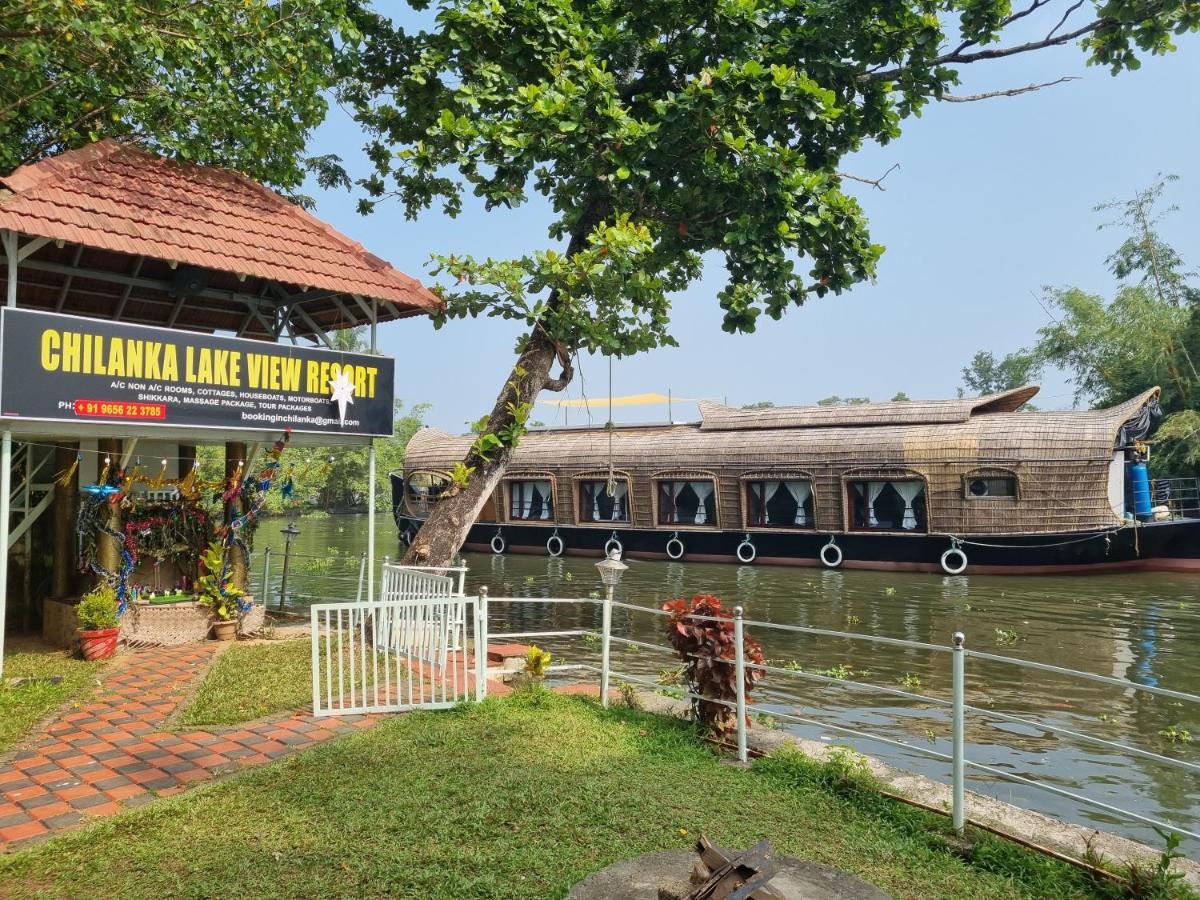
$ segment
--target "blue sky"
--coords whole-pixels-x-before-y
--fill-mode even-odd
[[[871,178],[898,164],[881,191],[853,185],[870,219],[874,239],[887,247],[876,282],[793,309],[779,322],[765,320],[754,335],[734,336],[721,331],[716,293],[725,281],[719,263],[674,301],[674,334],[681,345],[614,362],[614,394],[672,390],[676,397],[807,404],[832,394],[888,399],[900,389],[914,398],[954,397],[962,368],[978,348],[1004,353],[1029,343],[1047,317],[1037,300],[1043,286],[1071,284],[1109,295],[1114,284],[1102,261],[1120,241],[1117,232],[1096,230],[1103,217],[1092,210],[1102,200],[1127,197],[1163,172],[1180,175],[1171,197],[1181,208],[1163,230],[1192,265],[1200,262],[1193,223],[1200,210],[1200,38],[1181,38],[1179,51],[1116,77],[1086,64],[1074,46],[966,68],[960,94],[1012,87],[1074,74],[1080,80],[1021,97],[936,105],[905,123],[903,137],[886,147],[868,146],[841,168]],[[452,322],[440,331],[416,319],[381,326],[380,347],[397,360],[397,398],[433,404],[427,423],[455,432],[489,410],[512,360],[517,326],[491,319]],[[410,223],[397,205],[383,205],[369,218],[356,214],[352,195],[311,187],[317,214],[405,272],[426,281],[430,253],[448,251],[505,257],[547,246],[547,209],[536,201],[519,210],[487,213],[470,204],[456,220],[432,210]],[[335,115],[318,133],[314,149],[356,161],[363,140],[345,116]],[[569,396],[606,396],[606,360],[585,357]],[[1068,407],[1073,400],[1069,383],[1049,372],[1039,406]],[[619,410],[618,421],[666,420],[661,406]],[[533,418],[561,424],[560,410],[540,404]],[[680,403],[673,409],[676,420],[695,418],[695,405]]]

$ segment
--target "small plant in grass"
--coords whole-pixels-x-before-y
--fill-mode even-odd
[[[675,669],[665,669],[660,671],[656,682],[661,685],[678,685],[683,682],[684,674],[684,667],[681,666]]]
[[[621,702],[630,709],[639,710],[643,707],[636,686],[627,682],[621,682],[618,686],[621,698]]]
[[[695,595],[691,600],[677,599],[664,604],[663,609],[670,614],[667,626],[667,637],[682,661],[685,682],[690,692],[706,699],[693,699],[692,712],[697,723],[718,738],[724,738],[736,731],[738,725],[736,712],[728,705],[736,700],[738,687],[735,658],[733,613],[724,608],[718,598],[710,595]],[[748,702],[752,690],[762,679],[764,673],[757,666],[764,662],[761,647],[756,640],[743,634],[743,656],[748,665],[744,668],[742,689]]]
[[[873,789],[878,785],[870,770],[867,758],[849,746],[835,745],[822,767],[822,780],[831,787],[838,790],[855,789]]]
[[[760,726],[766,729],[774,730],[781,727],[780,720],[776,717],[768,713],[757,713],[752,717]]]
[[[543,679],[552,661],[552,653],[532,644],[528,649],[523,668],[524,673],[530,677],[536,679]]]
[[[1108,880],[1098,880],[1095,885],[1103,896],[1118,896],[1124,898],[1145,898],[1149,900],[1181,900],[1198,896],[1183,884],[1185,875],[1173,867],[1174,861],[1183,858],[1183,854],[1177,852],[1182,840],[1178,834],[1153,826],[1155,830],[1165,843],[1164,849],[1153,862],[1134,859],[1122,866],[1110,866],[1101,853],[1096,850],[1090,838],[1087,843],[1084,854],[1084,861],[1095,868],[1114,871],[1126,879],[1127,884],[1117,888]]]
[[[1192,735],[1188,730],[1175,725],[1171,725],[1157,733],[1161,736],[1165,738],[1172,743],[1188,743],[1192,741]]]

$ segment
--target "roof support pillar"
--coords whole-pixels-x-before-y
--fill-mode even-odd
[[[17,284],[19,259],[18,254],[18,237],[15,232],[6,230],[2,233],[4,249],[7,266],[7,273],[6,284],[7,288],[6,305],[11,308],[17,305]]]
[[[246,476],[247,445],[240,442],[225,442],[225,466],[226,490],[230,489],[231,485],[240,485]],[[229,567],[230,577],[236,587],[244,591],[248,589],[248,567],[245,553],[238,548],[229,546]],[[243,503],[239,492],[237,498],[225,505],[224,516],[224,524],[227,528],[234,518],[243,512]]]
[[[6,611],[8,596],[8,546],[10,515],[11,478],[12,456],[12,430],[5,430],[0,438],[0,678],[3,678],[3,659]],[[15,253],[9,251],[9,260],[15,260]],[[10,276],[15,267],[10,263]]]
[[[74,586],[74,557],[75,525],[79,503],[78,475],[63,485],[56,479],[54,490],[54,519],[53,574],[52,595],[59,598],[72,595]],[[78,459],[79,442],[57,444],[55,448],[55,472],[68,472]]]

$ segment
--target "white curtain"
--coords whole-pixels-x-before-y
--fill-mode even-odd
[[[529,512],[525,497],[526,482],[510,482],[511,502],[511,507],[514,518],[526,518]]]
[[[781,481],[765,481],[762,499],[763,508],[762,511],[762,520],[765,525],[771,525],[768,503],[773,499],[780,486]]]
[[[868,527],[878,527],[879,523],[876,514],[875,507],[875,503],[882,491],[886,487],[887,482],[870,481],[867,485],[868,489],[867,493],[868,505]]]
[[[917,481],[898,481],[891,484],[904,501],[905,505],[901,527],[906,530],[915,530],[918,524],[913,505],[914,500],[923,492],[923,482]]]
[[[708,481],[701,481],[697,482],[690,482],[699,499],[699,503],[694,522],[698,525],[702,525],[707,523],[707,515],[706,504],[708,500],[712,498],[714,491],[714,486],[712,482]]]
[[[628,518],[628,514],[620,515],[622,505],[625,501],[627,496],[627,484],[623,481],[615,481],[615,490],[612,498],[613,502],[611,516],[611,521],[618,521]]]
[[[688,482],[682,481],[672,482],[672,494],[674,502],[672,521],[677,523],[681,522],[678,505],[679,497],[688,485]]]
[[[805,504],[811,495],[811,483],[807,481],[787,481],[783,483],[797,504],[794,525],[803,526],[807,525],[807,521],[805,509]]]
[[[599,500],[601,493],[604,489],[600,482],[591,482],[591,488],[593,496],[593,500],[592,521],[600,521],[601,517],[599,505]]]
[[[533,490],[540,494],[542,501],[540,513],[538,519],[545,520],[552,518],[552,491],[550,481],[537,481],[533,483]],[[530,503],[532,508],[532,491],[531,493]]]

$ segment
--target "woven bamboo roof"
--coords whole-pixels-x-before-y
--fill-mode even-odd
[[[442,305],[424,286],[300,207],[244,175],[224,169],[168,160],[115,140],[105,140],[18,168],[0,179],[0,228],[34,239],[28,256],[21,254],[18,306],[200,331],[227,330],[254,337],[270,335],[271,312],[281,306],[298,309],[292,323],[297,334],[355,326],[433,312]],[[173,289],[185,266],[203,273],[203,290],[179,304]],[[261,316],[249,315],[247,298]]]
[[[781,406],[748,410],[726,406],[709,401],[699,401],[703,430],[728,430],[794,428],[819,428],[837,426],[878,426],[912,424],[945,424],[965,422],[973,416],[1016,411],[1039,392],[1039,386],[1027,385],[1010,391],[973,398],[921,401],[897,401],[841,406]]]
[[[1120,426],[1159,393],[1156,387],[1109,409],[1023,412],[1005,411],[1024,403],[1036,389],[1025,388],[1005,394],[952,402],[924,414],[934,420],[887,422],[882,415],[857,421],[852,414],[862,407],[840,408],[831,412],[846,414],[841,422],[817,425],[797,415],[797,425],[764,427],[753,421],[736,428],[729,417],[723,429],[709,426],[711,410],[703,423],[653,426],[617,426],[612,433],[611,463],[616,469],[628,468],[748,470],[834,464],[844,468],[919,465],[922,461],[986,465],[1016,465],[1028,460],[1098,461],[1110,459]],[[609,433],[604,427],[534,431],[523,438],[508,469],[509,474],[525,471],[582,471],[605,468],[610,464]],[[406,469],[445,471],[464,456],[474,438],[453,436],[433,428],[424,428],[411,439],[406,452]],[[966,417],[948,421],[951,405],[968,411]],[[873,404],[890,410],[906,404]]]

